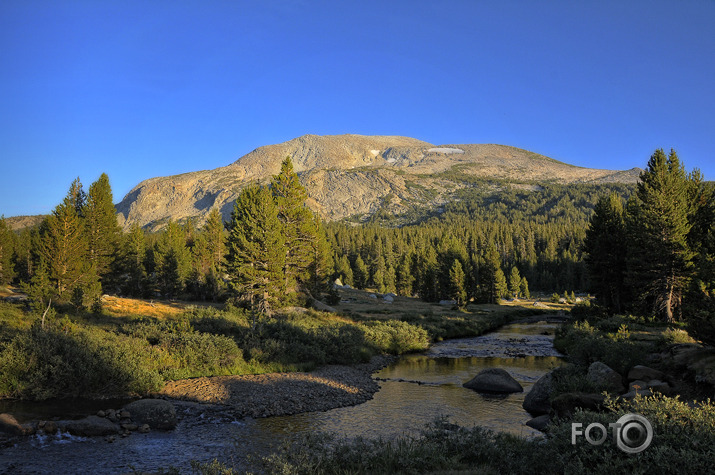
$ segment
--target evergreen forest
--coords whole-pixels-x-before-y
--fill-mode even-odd
[[[711,305],[715,288],[715,245],[713,187],[695,171],[688,174],[674,151],[668,155],[657,149],[637,185],[519,183],[455,175],[465,185],[454,193],[454,199],[438,210],[406,217],[379,211],[366,220],[323,223],[305,205],[307,195],[288,157],[270,183],[247,185],[237,200],[230,220],[226,222],[215,208],[201,227],[189,219],[181,223],[170,221],[160,233],[147,233],[136,225],[122,233],[116,221],[109,178],[104,174],[85,191],[78,178],[72,183],[65,198],[39,226],[15,233],[0,219],[0,284],[17,284],[28,294],[37,311],[53,305],[99,310],[102,295],[223,302],[228,300],[259,315],[270,315],[275,308],[320,300],[337,304],[332,282],[376,292],[418,297],[429,302],[447,300],[462,308],[470,302],[495,303],[502,299],[528,298],[534,293],[575,300],[575,293],[593,292],[606,312],[631,312],[668,321],[687,320],[707,334],[712,325]]]

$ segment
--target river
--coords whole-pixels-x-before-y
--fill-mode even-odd
[[[466,427],[478,425],[527,437],[538,436],[538,432],[523,424],[531,417],[521,406],[525,395],[540,376],[560,364],[561,360],[552,343],[556,323],[510,324],[495,332],[479,337],[452,340],[436,343],[425,353],[405,356],[373,375],[380,382],[380,389],[370,401],[356,406],[289,416],[235,420],[230,416],[202,411],[199,404],[177,403],[179,423],[175,431],[167,432],[154,431],[147,434],[136,433],[109,443],[103,438],[80,438],[67,435],[30,437],[11,447],[0,449],[0,473],[126,473],[134,471],[154,471],[171,467],[188,470],[191,459],[206,462],[216,459],[240,465],[247,455],[265,453],[283,442],[306,432],[323,431],[345,437],[392,437],[418,434],[425,424],[441,416],[447,417],[449,421]],[[524,388],[524,392],[501,396],[485,396],[461,386],[483,369],[498,366],[508,371]]]

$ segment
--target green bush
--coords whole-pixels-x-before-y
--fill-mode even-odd
[[[30,330],[15,337],[0,354],[0,396],[37,400],[42,400],[54,397],[102,396],[132,393],[138,394],[159,389],[162,379],[147,363],[149,352],[147,346],[133,338],[69,324],[65,321],[42,328],[36,323]]]
[[[588,321],[584,321],[561,327],[556,333],[554,345],[558,350],[568,355],[571,362],[583,366],[587,366],[596,361],[600,361],[622,374],[626,373],[633,366],[642,362],[647,353],[653,349],[652,345],[646,342],[628,340],[626,331],[617,332],[620,327],[615,328],[617,333],[610,336],[590,325]]]
[[[396,355],[412,352],[426,350],[429,346],[429,339],[427,331],[417,326],[406,322],[394,320],[387,321],[374,321],[364,323],[360,326],[364,329],[366,341],[380,351]]]
[[[200,376],[224,375],[240,373],[245,366],[243,358],[243,353],[234,340],[228,336],[196,331],[187,317],[179,320],[158,322],[154,321],[136,323],[124,326],[123,330],[132,337],[143,340],[150,345],[155,357],[153,368],[167,380],[179,379]]]

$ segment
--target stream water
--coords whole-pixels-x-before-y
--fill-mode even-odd
[[[372,400],[358,406],[280,417],[235,420],[231,417],[201,412],[200,405],[178,404],[179,424],[174,431],[132,435],[109,444],[104,438],[80,438],[67,435],[31,437],[0,451],[0,473],[128,473],[134,471],[154,471],[172,466],[182,469],[189,468],[191,459],[206,462],[216,459],[239,464],[246,455],[266,453],[278,444],[306,432],[323,431],[345,437],[391,437],[417,434],[425,425],[441,415],[454,423],[467,427],[478,425],[527,437],[540,434],[524,424],[530,417],[521,406],[525,395],[538,378],[560,363],[560,356],[552,346],[553,334],[557,324],[541,323],[507,325],[496,332],[479,337],[453,340],[437,343],[427,353],[406,356],[375,374],[381,387]],[[490,367],[499,367],[508,371],[524,388],[524,392],[502,396],[485,396],[461,386],[481,370]]]

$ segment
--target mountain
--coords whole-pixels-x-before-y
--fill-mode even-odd
[[[145,180],[132,189],[116,207],[120,224],[127,230],[134,222],[149,230],[161,229],[169,219],[180,220],[192,218],[200,225],[212,207],[218,207],[227,221],[230,216],[233,203],[243,187],[250,182],[266,183],[279,171],[281,161],[289,155],[309,196],[308,205],[326,220],[336,220],[356,216],[368,216],[383,208],[397,215],[418,208],[434,208],[449,201],[455,191],[466,186],[473,186],[476,178],[507,180],[512,182],[593,183],[635,183],[641,170],[637,168],[625,171],[600,170],[573,166],[535,153],[509,146],[484,144],[450,145],[435,145],[412,138],[395,136],[364,136],[351,134],[335,136],[305,135],[283,143],[260,147],[225,167]]]

